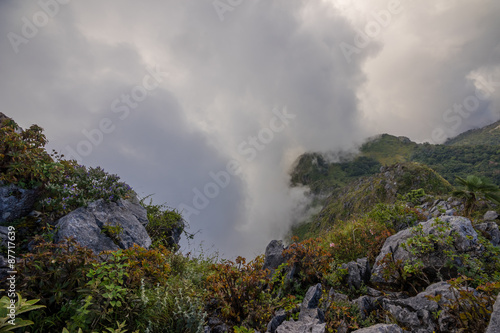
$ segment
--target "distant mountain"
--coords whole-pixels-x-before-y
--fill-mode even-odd
[[[499,121],[479,129],[473,129],[465,132],[459,135],[454,138],[449,139],[443,144],[451,146],[476,145],[487,145],[496,146],[500,145],[500,121]]]
[[[484,128],[466,132],[449,141],[444,145],[418,144],[405,137],[398,137],[387,134],[383,134],[369,139],[361,146],[357,154],[343,152],[334,154],[332,159],[331,154],[307,153],[300,156],[291,172],[291,186],[306,185],[310,187],[313,194],[320,195],[327,195],[334,189],[342,187],[361,176],[373,175],[378,172],[381,166],[387,166],[403,162],[417,162],[428,166],[436,171],[452,184],[454,184],[456,176],[464,177],[470,174],[486,177],[500,186],[500,121]],[[328,162],[333,159],[337,162]]]
[[[311,191],[312,205],[321,210],[321,212],[293,230],[291,234],[300,235],[317,232],[337,219],[345,219],[362,212],[380,202],[387,203],[395,202],[397,194],[404,194],[408,191],[421,188],[429,194],[445,194],[451,192],[457,176],[464,178],[471,174],[486,178],[500,186],[500,121],[483,128],[463,133],[442,145],[422,144],[415,143],[408,138],[384,134],[369,138],[360,148],[358,153],[339,152],[335,153],[305,153],[298,158],[291,172],[291,186],[307,185]]]

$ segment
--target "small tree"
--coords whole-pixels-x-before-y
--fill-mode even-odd
[[[463,188],[453,191],[453,195],[460,198],[464,198],[465,202],[464,211],[468,217],[476,207],[479,200],[487,200],[500,205],[500,191],[499,187],[485,179],[474,175],[470,175],[465,179],[457,176],[456,180]]]

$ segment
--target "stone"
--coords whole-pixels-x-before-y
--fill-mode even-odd
[[[344,276],[343,282],[353,289],[359,289],[363,283],[369,282],[370,278],[370,267],[367,258],[361,258],[356,261],[350,262],[346,264],[342,264],[341,269],[347,269],[347,274],[348,275]]]
[[[494,211],[489,211],[485,213],[484,218],[483,216],[484,221],[493,221],[497,219],[498,219],[499,215]]]
[[[265,257],[263,267],[264,270],[269,268],[271,276],[277,268],[287,260],[283,257],[284,246],[281,240],[272,240],[267,246],[265,252]]]
[[[493,311],[491,315],[488,327],[485,333],[500,333],[500,294],[499,294],[493,307]]]
[[[268,324],[267,327],[267,332],[274,333],[275,333],[278,327],[285,321],[286,317],[286,313],[284,310],[280,310],[276,312],[275,315]]]
[[[277,333],[304,333],[308,332],[321,333],[325,333],[325,327],[326,327],[323,310],[318,309],[322,291],[321,283],[309,288],[301,304],[300,309],[299,317],[298,321],[284,321],[276,330]]]
[[[373,297],[365,295],[364,295],[352,301],[352,303],[357,305],[360,311],[361,317],[363,320],[367,318],[372,312],[381,309],[381,305],[382,303],[383,297]]]
[[[495,246],[499,246],[500,244],[500,231],[498,225],[494,222],[487,222],[476,225],[475,224],[475,229],[479,231]]]
[[[388,325],[390,324],[378,324],[367,328],[363,328],[355,331],[352,331],[352,333],[403,333],[404,331],[398,326],[394,324]]]
[[[0,223],[4,224],[26,216],[31,212],[39,192],[35,189],[23,189],[13,184],[5,185],[0,187]]]
[[[129,202],[121,199],[117,202],[107,203],[101,199],[91,203],[86,207],[81,207],[71,212],[67,215],[58,220],[56,227],[57,231],[55,241],[60,242],[69,237],[73,237],[81,245],[90,248],[93,252],[97,254],[103,251],[123,249],[129,248],[135,244],[145,248],[149,248],[151,244],[151,240],[144,226],[147,222],[147,214],[145,209],[138,204]],[[120,226],[124,229],[120,234],[116,243],[109,237],[102,232],[105,225],[114,226]]]
[[[390,313],[397,323],[404,327],[411,329],[411,332],[426,333],[431,333],[438,330],[442,332],[451,332],[457,325],[453,317],[448,314],[445,307],[442,305],[457,301],[455,295],[449,284],[445,282],[439,282],[429,286],[426,290],[413,297],[402,299],[383,299],[382,304],[383,308]],[[428,299],[439,295],[441,296],[438,302]],[[439,313],[439,318],[435,319],[436,313]]]
[[[414,236],[413,229],[407,229],[387,238],[379,254],[376,259],[372,272],[371,281],[376,284],[386,284],[390,285],[397,284],[396,277],[383,278],[383,272],[384,267],[381,261],[386,255],[391,254],[394,262],[411,262],[418,259],[400,245],[404,243],[410,238]],[[464,217],[454,216],[441,216],[440,220],[449,224],[448,230],[441,234],[445,237],[452,235],[454,237],[451,249],[459,253],[469,253],[472,255],[480,255],[481,247],[478,238],[477,232],[473,228],[470,220]],[[438,269],[442,275],[450,277],[454,276],[454,271],[448,268],[444,269],[445,264],[449,259],[444,250],[451,250],[447,247],[445,248],[438,248],[433,252],[420,257],[423,263],[422,271],[430,278],[437,282],[438,278]],[[427,235],[439,233],[435,218],[418,224],[422,226],[422,234]],[[462,265],[459,261],[455,265]]]

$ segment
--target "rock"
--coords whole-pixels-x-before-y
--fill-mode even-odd
[[[91,203],[86,207],[81,207],[75,210],[58,220],[56,227],[58,231],[55,238],[57,243],[68,237],[74,237],[77,242],[81,245],[92,249],[94,253],[110,250],[127,249],[135,244],[147,248],[151,245],[151,240],[145,229],[147,218],[146,210],[142,206],[121,199],[117,202],[107,203],[101,199]],[[116,243],[109,237],[102,232],[105,225],[116,226],[121,226],[123,230],[118,237]]]
[[[404,331],[398,326],[394,324],[391,325],[387,324],[379,324],[366,328],[361,329],[354,331],[351,332],[353,333],[403,333]]]
[[[324,314],[322,310],[318,309],[319,301],[320,300],[322,291],[321,284],[318,284],[309,288],[300,307],[299,320],[297,321],[284,321],[276,330],[277,333],[304,333],[308,332],[321,333],[325,333],[326,324],[324,321]]]
[[[267,327],[267,332],[274,333],[275,333],[278,327],[285,321],[286,317],[286,312],[283,310],[279,310],[268,324]]]
[[[358,259],[354,262],[350,262],[346,264],[342,264],[341,269],[347,269],[347,274],[344,278],[343,282],[349,286],[349,287],[357,290],[361,287],[362,283],[366,283],[369,282],[371,273],[369,263],[367,258],[361,258],[363,259]]]
[[[31,190],[27,189],[23,189],[13,184],[0,187],[0,223],[6,223],[28,215],[32,211],[38,192],[36,189]]]
[[[498,225],[494,222],[487,222],[476,225],[475,224],[475,229],[479,231],[495,246],[499,246],[500,244],[500,231]]]
[[[438,330],[442,332],[452,332],[457,325],[453,318],[447,312],[443,305],[453,302],[457,302],[453,291],[448,283],[444,282],[440,282],[431,285],[424,291],[413,297],[405,299],[398,299],[394,300],[384,299],[382,302],[384,309],[389,312],[396,321],[402,326],[409,328],[411,332],[426,333],[431,333]],[[434,297],[438,295],[442,295],[438,302],[429,299],[429,297]],[[438,320],[434,319],[437,313],[439,313]]]
[[[417,258],[401,246],[404,243],[410,238],[414,236],[414,228],[401,231],[387,239],[384,244],[373,268],[372,272],[371,281],[377,284],[397,284],[396,277],[390,277],[386,280],[383,276],[383,268],[382,259],[387,255],[392,253],[392,257],[395,262],[401,264],[419,259],[423,262],[422,272],[426,274],[428,278],[434,281],[439,280],[438,273],[446,277],[453,277],[456,272],[452,269],[444,268],[445,264],[449,259],[444,251],[452,250],[458,253],[469,253],[473,255],[479,255],[481,250],[477,233],[473,228],[470,220],[464,217],[450,216],[441,216],[440,221],[447,223],[448,227],[446,231],[440,232],[435,218],[425,222],[418,223],[422,228],[423,235],[439,234],[445,237],[454,236],[452,247],[438,245],[434,251]],[[455,264],[460,267],[461,262],[456,261]]]
[[[365,295],[364,295],[352,301],[352,303],[357,305],[360,311],[361,317],[363,320],[365,319],[374,311],[380,310],[382,307],[382,302],[384,298],[382,297],[373,297]]]
[[[489,211],[487,212],[486,212],[483,218],[486,221],[493,221],[497,219],[498,219],[499,215],[494,211]]]
[[[8,264],[7,258],[3,257],[5,256],[0,255],[0,281],[5,281],[3,280],[9,276],[8,272],[11,271],[11,270]]]
[[[326,323],[320,324],[306,323],[302,322],[286,321],[281,325],[279,326],[276,332],[279,333],[325,333]]]
[[[226,333],[230,332],[230,330],[229,326],[223,323],[223,321],[216,317],[210,317],[207,322],[208,326],[204,326],[204,332],[207,333]]]
[[[500,333],[500,294],[499,294],[493,307],[493,311],[491,315],[489,324],[487,329],[485,333]]]
[[[277,268],[287,260],[283,256],[284,246],[281,240],[272,240],[267,246],[265,252],[265,258],[263,266],[263,269],[269,269],[272,275]]]

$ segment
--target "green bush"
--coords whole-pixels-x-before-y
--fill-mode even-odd
[[[62,216],[79,207],[84,206],[93,201],[102,199],[107,202],[116,201],[123,198],[129,198],[134,194],[130,186],[121,181],[117,175],[109,174],[99,167],[95,168],[87,168],[81,165],[75,165],[67,168],[65,174],[47,184],[44,198],[40,203],[41,209],[47,212],[52,212],[57,216]]]
[[[193,235],[188,235],[185,231],[185,222],[180,213],[176,209],[171,209],[164,204],[161,205],[153,204],[151,198],[148,204],[146,201],[147,197],[141,200],[141,205],[146,208],[149,223],[146,227],[146,230],[151,238],[153,247],[160,245],[177,250],[177,245],[174,236],[175,233],[180,234],[184,232],[190,239]]]
[[[63,165],[54,161],[44,148],[47,143],[47,139],[43,133],[43,129],[38,126],[34,125],[25,130],[21,130],[14,121],[9,120],[3,127],[0,127],[0,181],[16,184],[23,188],[36,188],[60,174],[63,168]]]

